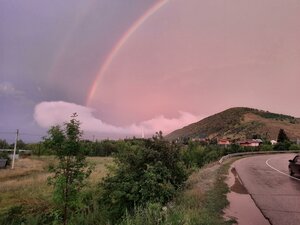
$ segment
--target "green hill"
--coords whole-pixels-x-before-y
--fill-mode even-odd
[[[172,140],[179,138],[220,138],[243,139],[252,138],[253,135],[259,135],[263,138],[276,140],[280,128],[285,130],[289,138],[293,140],[300,138],[300,119],[292,116],[274,113],[256,109],[241,107],[237,107],[235,108],[231,108],[224,111],[208,117],[200,121],[174,131],[166,136],[167,139]]]

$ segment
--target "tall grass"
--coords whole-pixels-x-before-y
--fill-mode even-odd
[[[47,178],[51,175],[48,172],[48,168],[50,164],[56,163],[56,162],[53,156],[43,156],[39,157],[33,156],[29,158],[20,159],[16,161],[14,170],[9,169],[0,170],[0,219],[10,215],[18,214],[18,208],[21,207],[22,209],[20,216],[21,219],[26,211],[26,220],[31,221],[29,224],[34,224],[34,220],[41,221],[46,215],[46,218],[53,207],[52,198],[52,187],[47,184]],[[97,184],[107,173],[106,165],[112,163],[112,158],[106,157],[95,157],[87,159],[96,166],[88,181],[90,189],[95,188]],[[37,214],[44,214],[44,217]],[[10,221],[7,217],[6,221]],[[15,222],[11,221],[12,225]]]

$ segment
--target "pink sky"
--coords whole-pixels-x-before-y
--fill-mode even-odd
[[[300,0],[294,0],[145,0],[141,1],[133,0],[86,0],[57,0],[42,2],[38,0],[27,1],[0,1],[0,29],[5,30],[0,37],[0,102],[7,107],[0,109],[0,131],[9,131],[17,129],[40,132],[41,128],[46,129],[52,124],[64,122],[74,110],[81,116],[85,130],[93,134],[97,132],[101,137],[140,134],[143,129],[150,135],[161,129],[166,133],[231,107],[240,106],[251,107],[300,117],[299,97],[300,69]]]
[[[299,99],[300,67],[300,1],[274,1],[270,0],[238,1],[191,1],[171,1],[149,18],[131,37],[118,53],[99,84],[90,106],[99,110],[99,116],[103,116],[108,122],[120,124],[127,124],[151,118],[162,114],[170,117],[178,115],[178,111],[185,111],[196,115],[205,116],[233,106],[245,106],[252,107],[300,116],[300,108],[296,103]]]

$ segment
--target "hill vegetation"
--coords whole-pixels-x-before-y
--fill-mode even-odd
[[[276,139],[280,129],[284,129],[292,141],[300,137],[300,119],[292,116],[274,113],[266,111],[251,108],[239,107],[235,108],[231,108],[224,111],[208,117],[202,120],[175,131],[166,136],[167,139],[171,140],[187,138],[207,138],[211,139],[218,138],[228,138],[236,140],[248,139],[253,137],[255,135],[267,140]]]

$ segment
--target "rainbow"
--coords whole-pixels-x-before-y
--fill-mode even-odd
[[[88,14],[92,8],[93,8],[96,3],[96,0],[91,0],[84,6],[86,7],[79,8],[79,11],[75,18],[75,19],[69,28],[66,32],[66,33],[58,47],[58,52],[53,59],[52,63],[48,72],[48,74],[47,78],[51,78],[55,77],[56,71],[57,68],[62,61],[62,60],[64,56],[67,51],[67,47],[70,42],[72,41],[72,37],[75,36],[75,33],[77,29],[81,24],[81,23]]]
[[[90,105],[92,99],[100,82],[108,68],[117,54],[118,52],[132,35],[146,20],[154,14],[161,8],[169,2],[171,0],[159,0],[161,1],[157,2],[149,9],[136,21],[133,24],[121,37],[114,47],[112,49],[101,66],[91,87],[88,93],[88,95],[86,101],[86,105]]]

